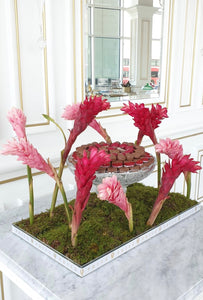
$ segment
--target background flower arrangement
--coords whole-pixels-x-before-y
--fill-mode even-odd
[[[32,172],[31,169],[35,168],[48,174],[55,182],[50,211],[50,218],[53,218],[58,191],[59,189],[63,197],[68,226],[71,231],[71,238],[72,244],[75,248],[77,244],[77,234],[81,221],[83,212],[88,202],[92,185],[95,178],[95,173],[102,164],[110,160],[110,156],[104,151],[93,148],[88,156],[85,150],[81,159],[77,156],[77,162],[75,166],[75,178],[77,186],[77,190],[76,199],[73,207],[68,204],[67,198],[62,180],[62,175],[67,158],[78,135],[86,129],[88,125],[95,129],[104,138],[107,143],[111,143],[111,139],[104,128],[95,119],[98,113],[111,107],[105,98],[95,96],[88,98],[82,103],[66,107],[62,116],[66,120],[74,120],[73,128],[70,131],[68,140],[62,128],[50,117],[44,114],[44,117],[54,123],[60,130],[64,138],[64,148],[61,152],[61,161],[58,171],[54,168],[49,159],[45,160],[34,146],[30,144],[27,138],[25,129],[26,123],[26,117],[20,109],[13,108],[8,114],[8,119],[12,126],[15,132],[17,137],[11,140],[6,144],[1,152],[4,155],[16,155],[20,161],[27,166],[27,170],[30,195],[29,207],[30,223],[32,226],[34,219],[34,198]],[[163,119],[168,117],[166,108],[162,108],[158,103],[156,106],[152,105],[150,109],[143,104],[134,104],[129,101],[128,105],[124,104],[122,111],[128,114],[133,118],[135,126],[139,128],[136,144],[140,146],[144,134],[148,136],[155,146],[157,161],[158,178],[157,183],[159,190],[158,196],[155,202],[150,216],[147,222],[148,225],[152,226],[164,203],[168,198],[168,194],[178,176],[183,173],[187,183],[187,196],[189,199],[191,184],[191,173],[201,169],[199,162],[195,161],[188,155],[183,155],[183,149],[179,142],[168,139],[158,141],[154,131],[160,124]],[[130,233],[133,231],[133,220],[132,207],[126,196],[120,183],[115,176],[111,177],[106,177],[98,187],[98,198],[101,200],[106,200],[123,210],[128,221]],[[161,167],[160,152],[169,156],[169,162],[165,163],[161,177]]]

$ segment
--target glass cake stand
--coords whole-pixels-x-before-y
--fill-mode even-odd
[[[93,192],[97,192],[97,185],[101,184],[103,179],[104,178],[108,177],[112,177],[113,175],[117,176],[117,178],[120,182],[125,192],[126,192],[127,188],[127,186],[133,183],[138,182],[142,180],[151,174],[154,169],[156,164],[156,160],[154,156],[154,162],[149,166],[144,167],[139,170],[135,171],[129,171],[121,173],[113,172],[109,172],[101,173],[97,172],[95,173],[96,177],[94,181],[93,182],[93,187],[91,191]],[[73,164],[69,161],[68,162],[68,166],[72,173],[74,174],[75,168]]]

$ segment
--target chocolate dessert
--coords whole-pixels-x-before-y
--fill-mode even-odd
[[[145,151],[144,147],[140,146],[136,146],[135,144],[126,142],[120,143],[121,142],[116,142],[109,144],[102,142],[98,143],[94,142],[94,143],[87,144],[76,148],[76,150],[69,158],[69,162],[75,165],[77,158],[81,158],[83,151],[86,151],[88,155],[92,148],[96,148],[99,150],[103,150],[110,155],[111,162],[107,165],[104,165],[99,168],[98,173],[107,173],[111,172],[118,173],[131,172],[135,172],[148,167],[154,163],[154,157],[149,153]]]

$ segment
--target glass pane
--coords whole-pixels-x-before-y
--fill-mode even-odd
[[[119,47],[120,42],[119,39],[101,38],[95,38],[95,42],[94,47],[95,55],[94,59],[95,75],[96,83],[102,79],[104,78],[108,79],[108,83],[110,84],[111,79],[119,79],[120,75],[119,77],[120,71],[119,73],[120,65],[119,60],[120,54],[120,45]]]
[[[92,84],[92,69],[91,54],[91,39],[89,36],[88,41],[88,84]]]
[[[161,7],[160,2],[160,0],[153,0],[153,6],[156,7]],[[163,2],[162,0],[161,2]]]
[[[94,5],[97,5],[105,7],[113,7],[118,8],[120,5],[120,0],[93,0]]]
[[[161,38],[162,22],[162,15],[156,14],[153,15],[152,26],[152,39],[159,39]]]
[[[94,35],[101,36],[107,36],[118,37],[120,32],[119,19],[120,21],[120,11],[118,10],[105,9],[101,9],[95,8],[94,11]]]
[[[124,31],[123,33],[124,37],[130,37],[131,31],[131,27],[130,16],[128,12],[124,11],[124,18],[123,22],[124,26],[123,25]]]
[[[160,41],[152,40],[152,59],[155,60],[160,59]]]
[[[122,81],[125,82],[129,81],[130,79],[130,40],[124,39],[123,46],[123,68]]]
[[[91,34],[91,10],[92,9],[88,8],[88,34]]]

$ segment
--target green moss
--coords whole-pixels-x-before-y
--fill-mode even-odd
[[[81,224],[78,231],[78,245],[74,249],[71,244],[71,233],[68,227],[64,207],[63,205],[56,207],[55,214],[52,220],[49,217],[49,211],[39,214],[34,217],[34,223],[31,227],[28,219],[17,222],[17,226],[28,232],[76,262],[82,265],[109,251],[127,241],[149,229],[146,223],[150,215],[153,205],[159,191],[153,187],[145,186],[139,183],[136,183],[129,186],[127,190],[127,196],[129,201],[132,205],[133,211],[134,230],[130,234],[128,227],[128,222],[122,210],[106,201],[102,201],[97,198],[96,194],[91,194],[88,204],[83,213]],[[162,209],[155,222],[154,226],[159,224],[189,208],[197,204],[197,202],[189,199],[178,193],[171,193],[169,199],[165,201]],[[74,199],[70,204],[74,207]]]

